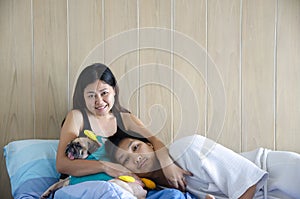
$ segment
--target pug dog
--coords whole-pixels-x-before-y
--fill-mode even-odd
[[[67,145],[65,153],[68,158],[72,160],[77,159],[85,159],[91,154],[95,152],[98,148],[102,146],[101,143],[97,142],[94,141],[87,137],[78,137],[73,140]]]
[[[78,137],[73,140],[67,145],[65,153],[68,158],[72,160],[77,159],[85,159],[91,154],[95,152],[98,148],[102,146],[102,144],[91,139],[87,137]],[[143,187],[143,185],[137,182],[125,182],[117,178],[108,181],[115,184],[119,186],[124,190],[130,193],[134,199],[145,199],[146,197],[147,192]],[[43,199],[49,198],[52,193],[61,188],[69,185],[70,179],[68,176],[67,178],[63,179],[61,179],[56,183],[51,186],[42,194],[40,198]]]

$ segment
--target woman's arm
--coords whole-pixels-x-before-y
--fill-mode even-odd
[[[131,173],[126,168],[118,164],[107,162],[102,161],[86,160],[80,160],[78,159],[74,160],[70,160],[65,154],[65,150],[68,143],[79,135],[80,130],[83,125],[83,118],[81,112],[77,110],[71,110],[68,114],[64,123],[62,127],[61,132],[57,153],[56,165],[58,172],[70,175],[77,176],[81,176],[98,173],[100,172],[104,172],[114,177]]]
[[[174,163],[172,159],[170,158],[168,150],[160,139],[153,135],[144,125],[137,117],[132,114],[128,113],[123,113],[122,116],[123,122],[126,129],[126,130],[130,130],[136,132],[145,137],[150,141],[154,148],[157,157],[160,163],[165,176],[172,187],[185,191],[186,184],[185,180],[184,175],[192,175],[191,173],[182,169],[175,164]]]

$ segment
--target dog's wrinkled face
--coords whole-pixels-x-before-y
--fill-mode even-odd
[[[68,158],[73,160],[74,159],[85,159],[88,155],[88,151],[81,139],[82,138],[76,138],[67,145],[65,153]]]
[[[96,144],[88,138],[82,137],[78,138],[77,138],[72,141],[67,145],[65,153],[68,158],[73,160],[74,159],[84,159],[88,157],[88,155],[89,155],[95,151],[99,146],[97,148],[97,144]]]

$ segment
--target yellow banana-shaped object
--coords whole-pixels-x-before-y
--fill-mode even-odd
[[[101,144],[98,140],[94,132],[93,132],[89,130],[84,130],[84,134],[90,139],[98,143],[99,145],[100,147],[101,145]]]
[[[151,189],[155,189],[156,188],[156,184],[151,180],[146,178],[141,178],[142,182],[145,184],[146,188]]]
[[[141,178],[141,181],[144,183],[146,188],[150,189],[154,189],[156,188],[156,184],[151,180],[146,178]],[[123,176],[119,176],[118,178],[123,181],[126,182],[134,182],[136,181],[134,177],[130,176],[125,176],[125,175]]]
[[[119,176],[118,178],[123,181],[128,182],[135,182],[135,178],[134,178],[131,176]]]

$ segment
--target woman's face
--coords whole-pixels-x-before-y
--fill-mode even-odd
[[[98,80],[86,86],[84,90],[84,97],[87,109],[92,113],[96,115],[103,116],[109,113],[110,113],[111,110],[114,104],[115,98],[114,99],[115,93],[114,88],[108,84],[107,85],[104,81]]]
[[[133,172],[137,174],[142,173],[149,173],[155,170],[160,169],[160,166],[157,158],[154,152],[153,146],[149,143],[146,143],[136,139],[126,138],[119,143],[119,147],[116,152],[115,155],[115,159],[121,164]]]

